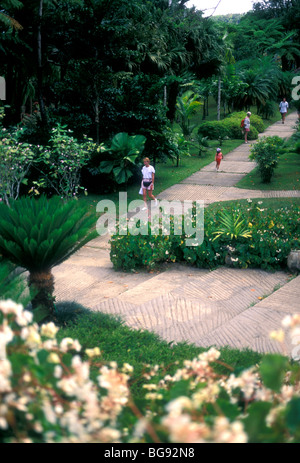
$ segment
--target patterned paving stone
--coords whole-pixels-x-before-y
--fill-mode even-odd
[[[248,162],[242,162],[236,161],[236,162],[225,159],[221,163],[220,168],[220,172],[237,173],[241,173],[245,174],[250,172],[251,171],[256,167],[256,163],[250,161]],[[215,171],[215,163],[212,163],[202,169],[202,173],[203,172]]]
[[[58,301],[76,301],[93,310],[121,316],[126,324],[135,329],[147,329],[155,332],[168,341],[178,342],[185,341],[201,346],[215,345],[219,347],[227,345],[241,349],[247,347],[260,352],[279,352],[281,348],[276,342],[269,339],[269,332],[280,327],[283,316],[300,311],[300,276],[289,282],[287,273],[281,272],[270,273],[259,270],[220,268],[212,272],[176,264],[154,275],[146,272],[133,273],[117,272],[113,270],[109,257],[109,236],[100,236],[85,246],[65,263],[54,269],[56,288],[55,293]],[[245,190],[234,187],[233,181],[253,169],[254,164],[248,160],[251,147],[254,142],[240,146],[227,155],[221,165],[223,172],[216,173],[211,170],[213,163],[179,184],[167,189],[158,196],[159,199],[174,200],[202,200],[207,204],[214,202],[237,199],[283,197],[300,197],[300,191],[275,191]],[[278,123],[270,127],[262,136],[275,134],[284,137],[293,133],[297,115],[290,114],[285,125]],[[285,348],[287,354],[291,355],[294,347],[291,340],[287,340]],[[277,285],[282,286],[276,292],[272,292]],[[271,294],[260,302],[258,298]]]
[[[233,186],[240,180],[244,177],[244,174],[233,173],[229,173],[225,174],[225,176],[223,172],[199,172],[194,174],[188,178],[182,181],[181,184],[207,185],[216,186]]]

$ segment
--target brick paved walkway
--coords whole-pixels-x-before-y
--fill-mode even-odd
[[[75,301],[91,309],[122,316],[127,325],[135,329],[147,329],[155,332],[168,341],[180,342],[185,341],[201,346],[229,346],[237,348],[249,348],[261,352],[277,352],[281,349],[276,342],[269,339],[269,332],[280,327],[281,321],[285,315],[300,312],[300,275],[290,281],[289,275],[284,272],[271,273],[261,270],[232,269],[225,267],[212,271],[192,268],[177,264],[166,266],[166,270],[151,274],[146,272],[132,273],[117,272],[113,270],[109,257],[108,237],[99,237],[88,244],[66,262],[54,269],[57,300]],[[250,145],[242,145],[227,155],[221,164],[222,170],[217,174],[212,163],[179,184],[169,188],[159,195],[160,199],[194,200],[201,199],[207,204],[217,201],[250,198],[281,197],[300,197],[300,191],[263,191],[238,189],[234,186],[243,176],[254,168],[256,164],[248,160]],[[284,126],[280,123],[273,124],[263,135],[291,136],[297,115],[290,114]],[[286,347],[287,353],[291,354],[293,346],[289,340]]]

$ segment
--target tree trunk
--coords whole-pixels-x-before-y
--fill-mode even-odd
[[[39,103],[42,122],[42,125],[47,126],[47,118],[43,96],[43,76],[42,53],[42,27],[43,5],[43,0],[40,0],[39,9],[39,18],[37,36],[38,58],[37,80],[38,92],[38,97]]]
[[[45,323],[45,319],[49,320],[53,320],[55,318],[54,315],[55,309],[53,292],[54,294],[54,278],[50,270],[42,272],[30,272],[28,280],[29,287],[33,297],[32,300],[32,309],[39,312],[39,316]]]
[[[165,84],[164,89],[164,97],[163,104],[165,108],[167,105],[167,87]]]
[[[206,116],[206,98],[204,98],[203,111],[202,121],[203,120],[205,120]]]
[[[217,120],[220,121],[220,117],[221,101],[221,79],[219,76],[218,87],[218,95],[217,112]]]
[[[167,105],[168,107],[167,115],[168,119],[172,122],[174,122],[175,118],[176,110],[176,102],[179,91],[179,85],[177,82],[173,82],[170,86],[169,89]]]

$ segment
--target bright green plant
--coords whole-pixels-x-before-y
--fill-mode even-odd
[[[182,131],[182,132],[187,139],[191,138],[193,131],[197,126],[197,124],[192,124],[191,119],[201,108],[202,104],[199,100],[200,96],[192,91],[190,90],[186,92],[181,96],[177,98],[176,109],[177,107],[177,113],[176,111],[178,122]]]
[[[11,200],[15,200],[19,197],[21,185],[27,183],[27,178],[31,167],[35,161],[36,157],[31,145],[24,143],[20,143],[18,140],[18,133],[11,134],[4,129],[2,129],[2,138],[0,141],[0,197],[8,206]]]
[[[11,203],[11,208],[3,204],[0,207],[0,253],[12,263],[29,271],[29,285],[33,290],[32,306],[34,310],[39,309],[38,318],[53,317],[55,310],[53,294],[54,290],[54,278],[51,271],[53,267],[60,264],[97,234],[91,230],[96,221],[93,217],[86,214],[84,207],[79,205],[76,201],[63,202],[59,197],[53,197],[49,200],[43,196],[38,199],[32,198],[22,198]]]
[[[138,158],[143,151],[146,140],[146,137],[142,135],[135,135],[131,136],[126,133],[122,132],[115,135],[112,140],[110,147],[105,149],[110,155],[109,159],[101,162],[99,168],[99,173],[112,174],[115,181],[119,184],[127,183],[128,179],[132,177],[133,173],[136,168],[136,162]]]
[[[234,210],[229,211],[224,211],[220,213],[219,220],[221,225],[216,232],[212,232],[215,236],[214,240],[221,237],[228,238],[231,240],[241,238],[251,238],[252,233],[248,226],[249,225],[245,225],[245,219],[242,219],[241,213]]]
[[[65,126],[58,124],[57,127],[52,129],[49,147],[46,149],[42,148],[38,166],[37,167],[40,171],[41,175],[40,182],[46,185],[55,191],[55,193],[65,199],[77,196],[80,189],[85,189],[80,185],[81,179],[81,171],[83,167],[87,165],[93,152],[100,152],[102,149],[102,145],[96,145],[92,140],[85,137],[84,142],[80,143],[72,136],[72,131]]]
[[[189,144],[188,142],[182,133],[174,132],[174,142],[177,146],[176,155],[176,165],[178,168],[180,161],[181,158],[186,156],[190,156],[189,148]]]
[[[198,151],[200,157],[207,151],[209,147],[208,136],[204,137],[201,133],[197,133],[196,137],[195,138],[196,143],[194,144],[193,145],[197,147]]]
[[[280,150],[283,144],[283,140],[277,136],[271,137],[263,137],[252,147],[251,152],[250,159],[255,160],[258,165],[258,169],[260,173],[262,182],[265,183],[270,183],[272,177],[275,169],[277,167]]]

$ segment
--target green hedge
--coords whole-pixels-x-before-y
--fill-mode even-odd
[[[199,126],[198,132],[200,135],[209,137],[209,139],[218,139],[219,137],[223,138],[227,136],[233,139],[238,139],[243,137],[242,129],[240,127],[242,119],[245,117],[246,113],[244,112],[239,112],[237,113],[233,113],[221,121],[210,121],[204,122]],[[264,124],[262,118],[256,115],[252,115],[250,121],[251,119],[250,131],[248,137],[249,140],[253,140],[258,138],[258,133],[262,133],[264,130]]]

